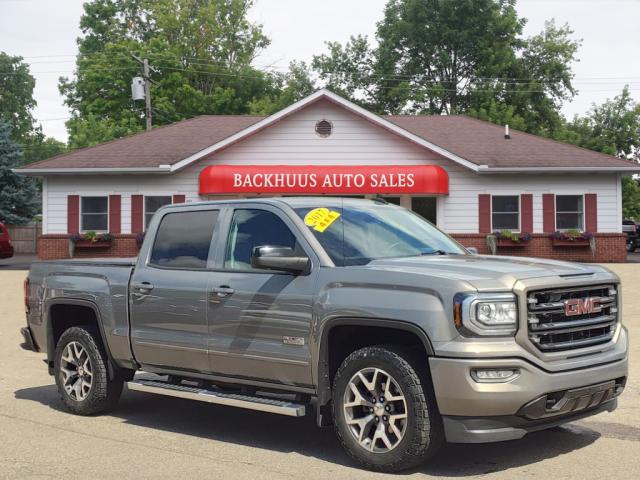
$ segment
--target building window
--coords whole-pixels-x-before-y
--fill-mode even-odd
[[[172,203],[172,196],[145,196],[144,208],[145,212],[145,231],[148,226],[156,211],[163,206],[167,205]]]
[[[519,195],[510,195],[506,196],[492,196],[492,230],[501,230],[520,231],[520,199]]]
[[[556,229],[561,230],[569,230],[573,229],[578,230],[584,230],[584,204],[582,195],[556,195]]]
[[[103,232],[108,232],[108,210],[109,202],[108,197],[81,197],[81,231],[84,232],[90,231]]]

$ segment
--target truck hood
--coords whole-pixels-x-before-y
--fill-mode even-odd
[[[466,281],[479,290],[488,290],[504,288],[511,289],[517,281],[531,278],[550,277],[583,277],[600,273],[611,273],[599,265],[574,263],[552,260],[523,257],[507,257],[480,255],[429,255],[427,256],[381,259],[370,262],[367,267],[371,269],[419,274],[437,278]]]

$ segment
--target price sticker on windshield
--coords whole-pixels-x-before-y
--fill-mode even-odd
[[[330,210],[323,207],[321,208],[317,208],[310,211],[305,215],[304,220],[305,224],[310,227],[319,232],[323,232],[342,215],[339,212]]]

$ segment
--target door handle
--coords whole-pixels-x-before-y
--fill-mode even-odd
[[[131,284],[131,289],[136,290],[143,294],[148,293],[152,290],[153,290],[154,286],[149,282],[142,282],[140,283],[135,283]]]
[[[218,287],[212,289],[212,293],[216,294],[217,297],[225,297],[234,293],[235,290],[225,285]]]

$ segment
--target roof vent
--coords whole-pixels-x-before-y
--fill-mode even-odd
[[[321,137],[325,138],[331,135],[333,127],[331,123],[332,122],[330,122],[326,120],[321,120],[316,123],[315,128],[315,132]]]
[[[510,139],[509,126],[507,123],[505,126],[505,131],[504,138],[506,139]]]

